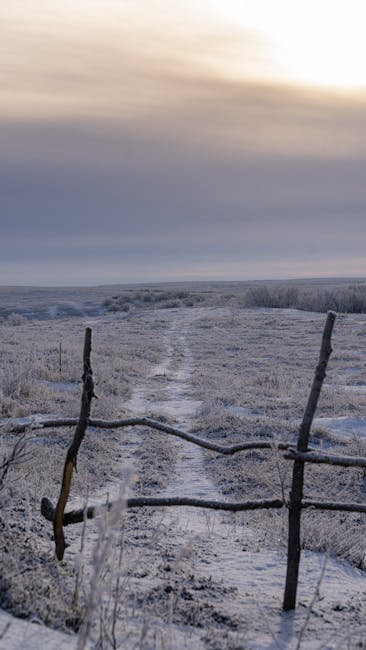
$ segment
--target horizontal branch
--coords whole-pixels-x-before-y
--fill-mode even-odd
[[[6,424],[0,426],[8,433],[23,433],[29,430],[36,430],[46,428],[69,427],[77,426],[76,425],[78,421],[76,418],[52,418],[43,420],[39,420],[36,418],[28,423],[15,421],[14,423],[10,422]]]
[[[348,467],[366,467],[366,457],[354,456],[337,455],[321,452],[310,451],[308,452],[300,452],[293,448],[289,448],[284,455],[285,458],[291,460],[300,460],[304,462],[327,464]]]
[[[185,497],[132,497],[125,500],[125,506],[128,508],[143,507],[161,507],[184,506],[235,512],[249,510],[261,509],[282,508],[284,504],[282,500],[277,499],[269,500],[251,501],[234,503]],[[63,516],[63,526],[83,522],[85,518],[92,519],[104,508],[110,509],[114,506],[112,502],[102,506],[90,506],[86,508],[67,512]],[[55,510],[54,506],[46,496],[41,500],[41,513],[48,521],[53,521]]]
[[[125,507],[129,508],[140,507],[173,507],[182,506],[235,512],[259,509],[280,509],[285,505],[283,501],[276,499],[272,500],[250,501],[233,503],[184,497],[133,497],[125,500]],[[359,503],[330,502],[304,499],[301,505],[301,509],[310,509],[366,513],[366,505]],[[104,509],[110,510],[114,504],[109,502],[108,504],[93,506],[88,506],[87,508],[70,511],[63,514],[63,527],[70,525],[83,522],[84,518],[89,519],[93,519]],[[47,520],[52,522],[55,514],[55,508],[49,499],[45,496],[41,502],[41,513]]]
[[[330,502],[314,501],[306,499],[302,501],[301,508],[311,508],[321,510],[344,511],[366,513],[366,505],[359,503],[353,502],[355,503]]]
[[[268,449],[277,448],[281,450],[287,450],[294,444],[272,441],[254,440],[230,446],[226,446],[211,442],[192,434],[187,433],[164,423],[145,417],[134,417],[116,420],[101,420],[89,419],[89,426],[101,429],[114,429],[132,426],[145,426],[180,438],[193,443],[199,446],[224,455],[232,455],[238,452],[259,449]],[[68,426],[74,426],[78,423],[76,419],[60,419],[42,420],[28,426],[34,429]],[[9,431],[14,432],[25,431],[26,425],[16,425]]]

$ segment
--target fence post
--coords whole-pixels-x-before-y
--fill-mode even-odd
[[[69,495],[73,471],[76,466],[78,452],[85,435],[86,430],[89,422],[91,403],[93,397],[95,397],[94,388],[93,373],[90,360],[91,350],[91,343],[92,331],[88,326],[85,331],[83,358],[83,387],[81,399],[80,415],[75,430],[72,442],[68,449],[64,466],[61,489],[58,501],[54,513],[53,526],[57,560],[62,560],[67,546],[63,531],[63,516]]]
[[[289,504],[288,548],[286,581],[283,605],[283,610],[287,611],[295,609],[300,559],[301,554],[300,541],[300,534],[301,512],[303,494],[304,472],[304,460],[295,459],[293,467],[293,473]],[[331,336],[336,316],[335,312],[329,311],[327,317],[323,333],[319,359],[308,400],[299,432],[297,443],[297,450],[303,452],[307,451],[311,425],[316,409],[323,382],[326,375],[326,368],[332,350],[331,343]]]

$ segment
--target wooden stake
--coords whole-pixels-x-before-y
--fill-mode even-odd
[[[304,461],[299,458],[295,459],[293,469],[292,487],[290,492],[289,511],[288,548],[286,581],[283,605],[283,609],[286,611],[295,609],[300,559],[301,554],[300,541],[300,534],[301,512],[303,494],[304,472]],[[331,343],[331,336],[336,316],[335,312],[329,311],[327,317],[322,338],[319,360],[308,400],[299,432],[297,444],[297,452],[307,452],[311,425],[316,409],[323,382],[326,375],[326,368],[332,350]]]

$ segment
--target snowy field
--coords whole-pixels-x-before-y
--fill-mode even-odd
[[[192,496],[233,501],[288,496],[292,465],[276,450],[245,452],[227,458],[156,431],[140,427],[110,430],[89,429],[81,448],[68,508],[116,500],[116,508],[92,521],[64,528],[68,546],[63,562],[55,560],[51,526],[40,514],[40,500],[44,495],[57,502],[66,451],[73,435],[73,428],[37,429],[30,425],[46,416],[77,417],[80,404],[83,337],[86,325],[93,329],[92,360],[97,398],[92,405],[92,418],[111,419],[144,414],[226,445],[254,438],[293,441],[305,406],[318,357],[325,314],[289,309],[245,308],[242,286],[197,286],[194,292],[177,294],[177,289],[153,302],[141,294],[138,301],[120,299],[118,288],[66,290],[2,293],[0,378],[1,410],[0,449],[2,457],[10,453],[21,434],[10,431],[15,421],[26,423],[26,458],[10,468],[0,492],[1,564],[0,648],[4,650],[50,648],[232,649],[366,648],[366,520],[364,514],[303,512],[302,559],[296,612],[283,614],[282,607],[286,563],[287,509],[230,514],[190,508],[124,509],[123,500],[126,495]],[[333,338],[333,351],[312,431],[311,446],[340,453],[366,455],[366,315],[337,315]],[[363,470],[307,465],[305,497],[364,502],[366,480]]]

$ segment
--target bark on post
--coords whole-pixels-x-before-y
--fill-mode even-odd
[[[301,554],[300,543],[300,526],[304,476],[304,461],[299,458],[294,461],[291,493],[290,491],[287,569],[283,608],[286,611],[295,609],[300,558]],[[327,316],[322,338],[319,361],[315,371],[315,375],[299,432],[297,447],[298,452],[307,452],[311,425],[316,409],[323,382],[326,375],[326,368],[332,350],[331,343],[331,336],[335,320],[336,314],[330,310]]]
[[[64,537],[63,528],[63,517],[69,494],[73,471],[77,463],[77,455],[89,421],[91,402],[94,395],[94,389],[93,374],[90,362],[91,346],[91,336],[92,332],[91,328],[86,328],[85,335],[83,357],[83,387],[81,401],[81,406],[79,419],[75,430],[73,440],[67,452],[64,468],[61,489],[54,516],[53,525],[56,553],[57,559],[62,561],[67,545]]]

